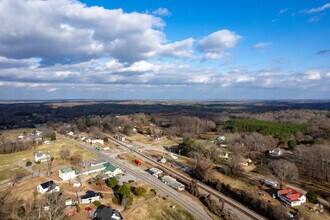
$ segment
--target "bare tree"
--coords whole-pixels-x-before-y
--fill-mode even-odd
[[[210,180],[212,173],[213,168],[213,164],[210,158],[209,157],[205,157],[201,152],[195,152],[191,154],[195,160],[194,166],[192,170],[192,172],[195,177],[203,182]]]
[[[282,189],[284,181],[289,181],[289,182],[297,178],[298,176],[298,170],[295,164],[290,162],[286,160],[280,159],[282,160],[278,160],[270,162],[268,165],[270,169],[277,178],[278,178],[280,182],[280,186]]]
[[[66,160],[70,158],[70,153],[71,155],[70,149],[68,147],[62,146],[61,150],[60,151],[60,156],[62,160]]]
[[[82,162],[83,159],[81,154],[78,152],[74,152],[72,156],[71,157],[71,161],[73,165],[77,165]]]

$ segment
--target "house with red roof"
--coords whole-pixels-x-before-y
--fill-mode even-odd
[[[298,206],[305,202],[306,202],[306,197],[300,192],[291,188],[288,188],[284,189],[277,191],[277,195],[286,205],[291,206]]]

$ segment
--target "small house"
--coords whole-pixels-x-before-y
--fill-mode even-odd
[[[80,196],[80,203],[85,204],[90,203],[96,201],[100,201],[101,199],[100,195],[99,194],[94,192],[95,191],[86,191],[86,194],[82,196]]]
[[[49,180],[51,181],[45,182],[37,186],[37,191],[43,194],[45,193],[49,193],[58,192],[60,191],[60,187],[59,186],[55,184],[53,180]]]
[[[119,211],[116,210],[104,205],[100,205],[95,211],[93,214],[93,220],[122,220],[124,219]]]
[[[282,153],[283,153],[281,148],[274,148],[276,149],[269,150],[269,155],[277,157],[282,155]]]
[[[102,145],[104,145],[104,140],[100,139],[92,139],[91,142],[91,144],[95,144],[98,143]]]
[[[94,145],[95,149],[100,150],[109,150],[109,147],[108,147],[101,143],[100,142],[96,142]]]
[[[49,152],[43,152],[39,151],[38,153],[35,153],[35,162],[46,162],[50,160],[51,158],[51,156]]]
[[[73,183],[73,187],[81,187],[81,182],[77,181]]]
[[[65,200],[65,206],[68,206],[73,204],[73,202],[71,198],[69,198]]]
[[[116,135],[115,138],[115,139],[121,141],[125,141],[125,137],[120,135]]]
[[[217,139],[219,141],[225,141],[226,139],[226,137],[224,136],[218,136]]]
[[[287,189],[278,190],[277,192],[277,196],[283,201],[285,205],[290,206],[292,207],[301,205],[302,203],[306,202],[306,197],[302,193],[291,188],[287,188]]]
[[[64,181],[76,178],[76,172],[74,168],[70,167],[71,168],[67,168],[61,169],[59,171],[59,177]]]
[[[116,176],[120,174],[122,174],[122,170],[119,168],[109,163],[107,163],[107,165],[105,169],[101,171],[103,172],[101,173],[108,174],[110,176]]]

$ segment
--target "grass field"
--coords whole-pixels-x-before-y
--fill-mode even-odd
[[[89,160],[96,156],[89,151],[81,148],[71,143],[61,139],[52,142],[48,145],[43,145],[39,146],[35,149],[9,154],[0,154],[0,183],[6,181],[12,174],[20,172],[25,172],[25,174],[30,173],[24,169],[19,167],[18,164],[25,164],[25,162],[29,160],[34,161],[34,153],[40,151],[49,151],[54,158],[54,166],[62,164],[69,163],[69,161],[65,162],[60,160],[60,151],[62,146],[65,146],[69,148],[72,154],[75,152],[79,152],[83,156],[84,160]],[[35,170],[42,170],[46,168],[46,164],[37,164],[32,168]]]
[[[164,220],[162,219],[171,220],[191,220],[195,218],[188,212],[177,205],[173,202],[167,199],[158,198],[158,199],[153,200],[141,206],[136,207],[133,211],[129,213],[126,217],[127,220],[143,219]],[[175,204],[175,208],[170,208],[173,207]]]

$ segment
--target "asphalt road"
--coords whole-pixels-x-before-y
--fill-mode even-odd
[[[101,151],[96,150],[89,145],[85,143],[66,138],[70,141],[85,149],[89,150],[95,153],[99,158],[109,162],[117,166],[121,169],[124,170],[138,178],[154,188],[163,195],[169,197],[169,198],[195,216],[196,219],[207,220],[212,220],[212,218],[207,214],[205,210],[203,210],[199,204],[187,196],[180,192],[161,182],[160,180],[144,171],[137,168],[134,168],[127,164],[122,160],[114,158],[110,155]]]

